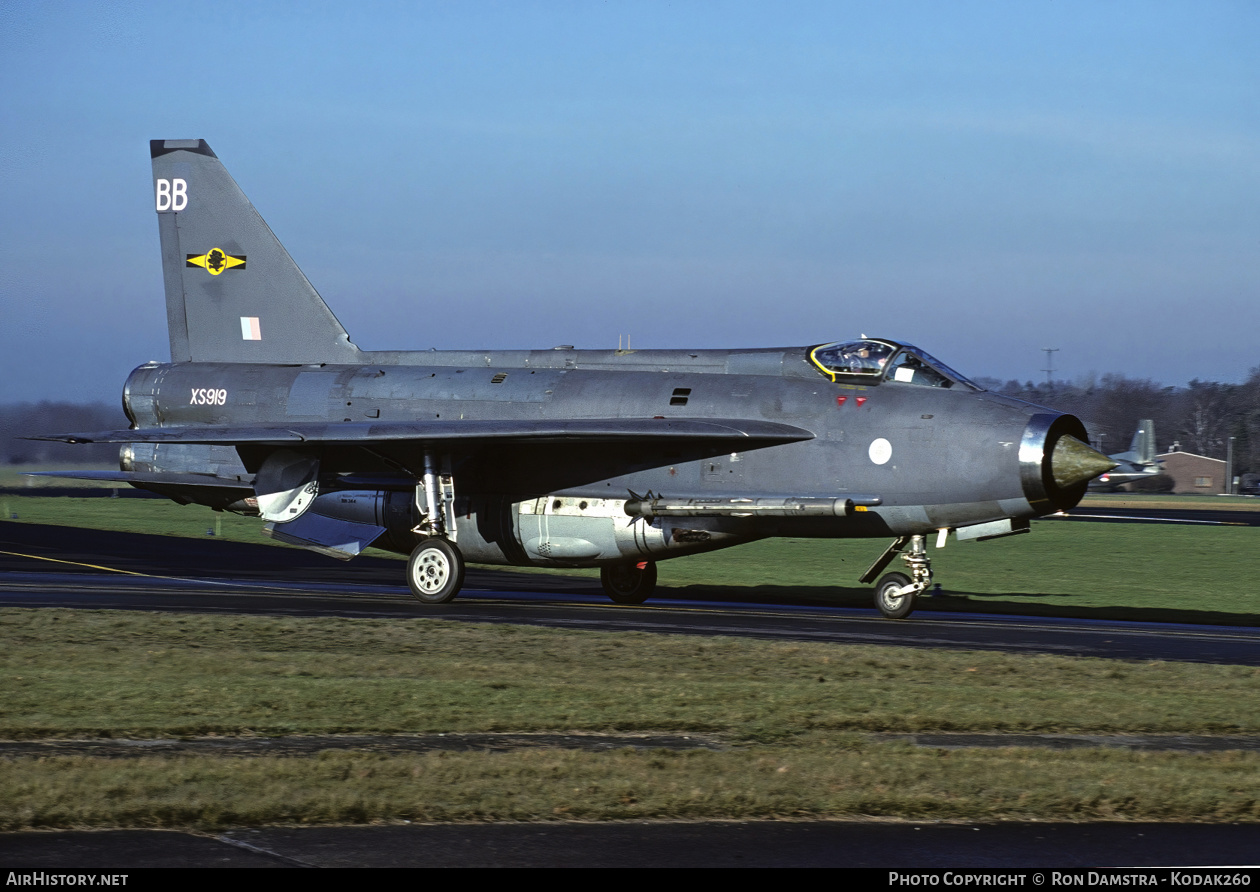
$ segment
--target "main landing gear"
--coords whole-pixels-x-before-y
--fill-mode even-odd
[[[454,599],[462,587],[465,574],[465,560],[453,541],[453,531],[447,527],[447,507],[453,496],[449,477],[443,479],[438,472],[438,456],[426,452],[424,456],[424,470],[416,490],[416,508],[422,519],[412,532],[425,536],[413,549],[407,564],[407,581],[414,598],[425,604],[442,604]]]
[[[899,536],[871,566],[859,580],[864,584],[872,582],[904,548],[909,545],[909,551],[900,555],[912,575],[892,571],[880,578],[875,590],[875,605],[886,618],[901,619],[909,616],[915,607],[917,598],[930,588],[932,577],[930,560],[927,556],[925,535]]]
[[[657,581],[657,569],[654,562],[641,562],[601,566],[601,582],[605,593],[615,602],[619,604],[634,605],[641,604],[652,595]]]

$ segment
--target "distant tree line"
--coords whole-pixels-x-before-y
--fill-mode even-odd
[[[130,426],[120,406],[110,406],[103,403],[83,404],[44,401],[37,403],[20,403],[0,405],[0,463],[18,465],[106,464],[117,461],[120,446],[105,444],[73,445],[53,442],[24,440],[18,438],[41,435],[123,429]]]
[[[1078,415],[1086,424],[1094,446],[1109,454],[1126,451],[1141,419],[1154,420],[1158,452],[1168,452],[1175,442],[1181,450],[1224,460],[1230,436],[1234,438],[1234,474],[1260,473],[1260,365],[1240,384],[1194,380],[1184,387],[1164,386],[1150,380],[1111,374],[1077,380],[1038,383],[982,378],[976,381],[987,389]],[[0,405],[0,463],[15,464],[110,463],[117,459],[118,447],[111,445],[80,446],[15,439],[40,434],[117,429],[129,426],[119,406],[42,402]]]
[[[1169,452],[1175,444],[1179,450],[1225,460],[1229,438],[1233,438],[1234,474],[1260,472],[1260,365],[1240,384],[1193,380],[1185,387],[1164,386],[1148,379],[1138,379],[1116,374],[1087,377],[1076,382],[1054,381],[1037,384],[986,378],[976,381],[985,388],[1077,415],[1085,423],[1094,446],[1109,454],[1127,451],[1133,435],[1142,419],[1153,419],[1158,453]]]

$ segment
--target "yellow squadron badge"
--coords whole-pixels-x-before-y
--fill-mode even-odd
[[[246,256],[233,256],[216,247],[202,255],[186,254],[186,267],[198,267],[206,269],[211,275],[219,275],[228,269],[244,269],[246,265]]]

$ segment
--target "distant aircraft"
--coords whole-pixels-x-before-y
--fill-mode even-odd
[[[1078,418],[984,390],[915,346],[871,337],[792,348],[708,350],[360,351],[203,139],[151,142],[154,198],[161,243],[172,362],[143,364],[128,377],[122,398],[132,429],[45,437],[68,442],[121,442],[121,471],[69,474],[122,481],[188,503],[262,517],[267,535],[336,557],[348,559],[370,545],[410,556],[405,576],[416,599],[429,605],[449,601],[461,588],[466,563],[600,568],[603,589],[617,603],[641,603],[654,592],[657,561],[772,537],[893,537],[894,541],[860,579],[869,584],[900,554],[910,573],[887,573],[876,585],[876,605],[887,617],[904,618],[932,581],[926,538],[987,539],[1029,531],[1029,519],[1077,505],[1092,478],[1115,464],[1091,448]]]
[[[1128,451],[1108,456],[1116,463],[1114,469],[1102,474],[1089,484],[1089,489],[1099,491],[1116,491],[1122,485],[1146,478],[1156,476],[1162,473],[1163,467],[1156,457],[1155,429],[1153,420],[1145,419],[1140,421]]]

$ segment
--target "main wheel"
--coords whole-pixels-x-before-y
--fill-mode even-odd
[[[601,583],[606,594],[617,604],[641,604],[653,594],[657,579],[657,569],[654,562],[633,563],[610,565],[601,567]]]
[[[875,605],[884,616],[891,619],[899,619],[907,617],[913,610],[915,606],[915,594],[897,594],[899,589],[910,584],[910,578],[903,573],[893,572],[883,576],[876,585],[875,594]]]
[[[458,550],[452,543],[440,538],[430,538],[421,541],[413,551],[407,563],[407,580],[414,598],[426,604],[439,604],[448,602],[456,596],[462,586],[465,568],[464,560]]]

